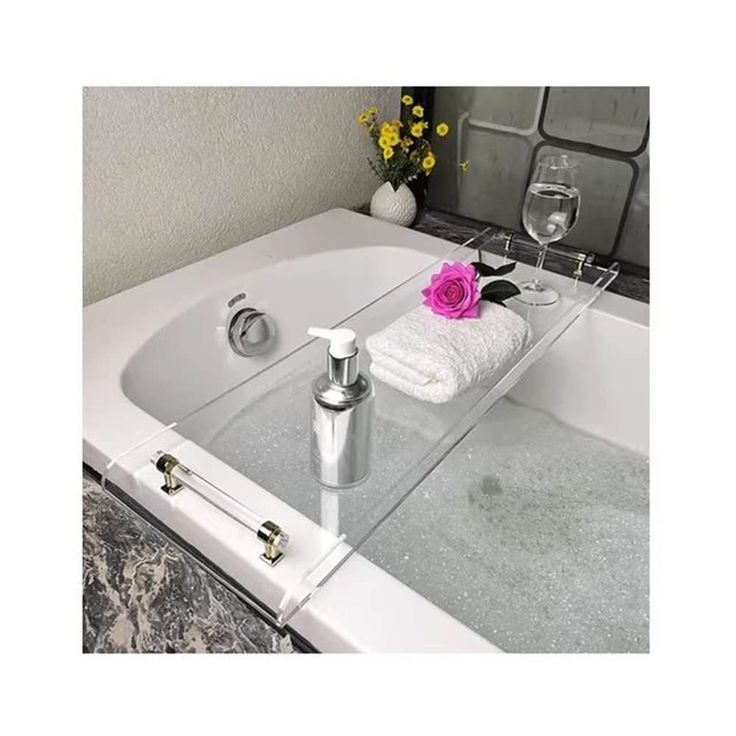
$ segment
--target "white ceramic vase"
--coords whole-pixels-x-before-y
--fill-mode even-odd
[[[412,224],[415,218],[417,210],[416,200],[412,192],[405,184],[401,184],[395,192],[390,182],[386,182],[375,191],[370,203],[370,212],[371,216],[402,226],[408,226]]]

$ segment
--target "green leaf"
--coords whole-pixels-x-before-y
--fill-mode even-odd
[[[495,274],[495,268],[492,267],[480,261],[469,264],[475,267],[476,273],[480,276],[491,276]]]
[[[516,262],[511,262],[501,266],[496,269],[495,276],[502,276],[506,275],[510,273],[514,270],[516,266]]]
[[[502,276],[507,274],[514,270],[517,262],[512,262],[501,266],[497,268],[491,266],[480,261],[471,263],[475,268],[477,273],[482,277],[495,276]]]
[[[521,292],[516,285],[509,281],[505,280],[496,280],[484,286],[481,290],[481,299],[492,302],[501,302],[514,296]]]

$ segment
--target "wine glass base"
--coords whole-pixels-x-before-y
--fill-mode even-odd
[[[517,284],[521,294],[515,295],[515,299],[525,304],[532,306],[546,306],[551,305],[559,301],[559,295],[555,290],[535,281],[530,281]]]

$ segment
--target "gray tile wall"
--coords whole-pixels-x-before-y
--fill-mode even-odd
[[[593,87],[550,87],[545,113],[542,123],[544,131],[550,136],[578,143],[584,143],[631,154],[639,149],[644,138],[649,117],[648,88],[622,87],[597,88]]]
[[[649,121],[649,89],[645,87],[536,87],[470,88],[444,87],[435,89],[432,121],[447,121],[453,129],[450,136],[432,141],[438,153],[438,165],[429,180],[427,203],[436,208],[521,231],[521,208],[526,186],[538,156],[548,153],[568,153],[580,161],[581,216],[578,224],[563,244],[641,267],[649,267],[648,187],[649,177],[648,131]],[[469,160],[469,169],[463,174],[457,163]]]

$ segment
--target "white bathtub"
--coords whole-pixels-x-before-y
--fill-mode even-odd
[[[258,561],[258,540],[244,537],[240,527],[193,493],[169,497],[159,491],[160,478],[152,467],[145,468],[129,449],[160,432],[167,425],[279,360],[307,341],[307,326],[336,324],[448,252],[447,242],[342,210],[334,210],[230,250],[97,303],[84,309],[84,461],[102,474],[111,462],[122,472],[122,489],[261,601],[287,594],[299,581],[298,555],[314,554],[322,539],[313,522],[197,446],[190,446],[200,472],[229,488],[247,505],[280,522],[300,544],[281,565],[270,569]],[[512,391],[513,398],[545,410],[569,424],[640,453],[648,453],[648,306],[606,293],[563,336]],[[321,591],[288,624],[321,651],[498,651],[497,647],[357,553]],[[225,328],[232,296],[246,291],[248,303],[272,315],[280,332],[275,350],[267,356],[244,359],[229,349]],[[520,264],[515,275],[524,278],[528,269]]]

